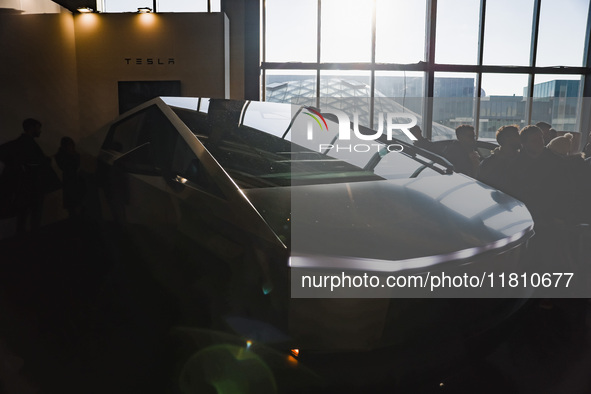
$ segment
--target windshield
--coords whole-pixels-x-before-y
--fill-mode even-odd
[[[292,138],[299,123],[306,127],[309,117],[301,111],[292,116],[290,105],[211,99],[206,113],[188,108],[172,107],[174,111],[199,139],[212,155],[239,186],[245,188],[334,183],[417,177],[452,172],[437,157],[400,141],[363,140],[364,144],[343,149],[334,143],[338,128],[334,120],[326,119],[328,129],[334,132],[321,135],[319,147],[302,138]],[[376,133],[366,128],[365,133]]]

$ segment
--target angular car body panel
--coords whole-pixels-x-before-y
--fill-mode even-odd
[[[280,236],[287,238],[297,232],[297,239],[291,241],[291,256],[311,255],[358,259],[359,265],[344,264],[341,268],[356,269],[370,269],[376,271],[398,271],[409,267],[407,263],[413,259],[418,266],[422,260],[425,265],[441,263],[454,259],[453,254],[464,259],[496,248],[500,249],[516,241],[522,241],[531,235],[532,223],[529,213],[523,204],[508,196],[459,174],[444,177],[343,183],[324,185],[294,186],[289,191],[283,188],[250,189],[243,191],[255,207]],[[291,202],[292,224],[287,227],[285,217],[277,214],[277,210],[285,213]],[[366,266],[360,260],[381,260],[389,262],[382,265]],[[334,258],[331,263],[323,267],[335,267]]]
[[[292,125],[307,119],[302,112],[285,105],[240,101],[188,98],[156,98],[122,115],[97,134],[103,141],[99,151],[99,174],[114,220],[148,230],[175,245],[182,236],[188,245],[199,244],[228,264],[229,279],[211,287],[211,300],[227,297],[243,306],[230,310],[248,310],[249,319],[266,319],[289,338],[288,344],[323,350],[368,349],[406,341],[417,324],[443,324],[452,315],[463,322],[466,332],[478,332],[510,315],[524,300],[498,300],[491,323],[488,309],[454,314],[458,303],[438,300],[319,300],[290,299],[290,268],[368,271],[381,273],[425,271],[468,264],[492,268],[520,264],[519,252],[533,232],[533,221],[523,203],[461,174],[453,174],[449,163],[443,158],[396,140],[404,151],[388,153],[383,148],[390,142],[377,138],[378,152],[352,157],[332,148],[322,152],[294,141]],[[320,135],[326,140],[335,142],[334,121],[327,116],[328,127],[333,132]],[[436,304],[443,313],[426,317]],[[180,282],[169,285],[173,291],[187,283]],[[235,313],[221,308],[220,315]],[[173,264],[161,269],[175,269]],[[405,321],[404,328],[395,322]],[[249,327],[242,327],[245,336]]]

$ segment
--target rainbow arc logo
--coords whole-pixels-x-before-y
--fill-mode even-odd
[[[319,120],[318,117],[321,119],[328,132],[328,128],[327,123],[323,116],[317,111],[311,107],[307,106],[303,107],[309,111],[313,113],[313,114],[304,112],[306,113],[305,114],[311,117],[317,122],[320,127],[321,131],[323,129],[322,125]]]

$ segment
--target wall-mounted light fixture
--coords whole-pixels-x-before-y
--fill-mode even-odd
[[[151,13],[152,11],[152,9],[148,7],[140,7],[137,12],[140,13]]]
[[[93,9],[89,7],[81,7],[77,8],[77,10],[79,13],[92,13],[93,11]]]

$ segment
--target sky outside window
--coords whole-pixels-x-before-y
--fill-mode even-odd
[[[376,63],[417,63],[424,60],[426,0],[377,0],[376,4]]]
[[[208,4],[207,0],[158,0],[157,4],[157,8],[158,12],[208,12]]]
[[[426,0],[376,0],[376,63],[415,63],[424,59]],[[322,0],[322,13],[321,62],[371,62],[371,26],[372,2],[359,0]],[[285,0],[267,0],[267,61],[295,61],[316,62],[317,0],[303,0],[296,2]],[[585,0],[542,0],[537,61],[538,66],[558,65],[581,66],[589,2]],[[487,2],[483,64],[525,66],[529,64],[533,0],[496,0]],[[442,64],[476,64],[478,49],[479,0],[438,0],[438,12],[435,62]]]
[[[528,74],[504,74],[486,73],[482,75],[482,88],[486,96],[496,95],[499,96],[523,96],[524,88],[526,89],[528,85]]]
[[[569,66],[581,66],[583,59],[583,51],[589,5],[589,0],[543,0],[541,5],[540,22],[538,45],[537,66],[554,66],[558,65]]]
[[[157,0],[157,12],[208,12],[208,0]],[[105,10],[101,11],[114,13],[123,12],[137,12],[138,8],[145,7],[153,8],[153,0],[104,0]],[[221,5],[220,0],[211,0],[211,12],[221,12]]]
[[[137,12],[138,8],[145,7],[153,8],[153,0],[105,0],[105,12],[115,13],[130,12]]]
[[[443,64],[477,64],[480,1],[470,0],[439,0],[437,4],[436,45],[435,62]]]
[[[391,63],[410,64],[424,60],[426,0],[376,0],[376,63]],[[352,0],[322,0],[321,62],[371,62],[371,27],[372,1]],[[530,61],[531,32],[534,0],[495,0],[487,2],[483,59],[483,65],[528,66]],[[539,37],[537,66],[558,65],[581,66],[584,49],[585,31],[589,5],[589,0],[542,0]],[[267,0],[267,35],[268,61],[316,61],[317,0],[304,0],[295,4],[287,0]],[[441,64],[477,64],[480,0],[439,0],[437,27],[435,62]],[[483,80],[482,87],[487,95],[522,95],[527,83],[523,76],[490,73]],[[294,20],[298,28],[288,28]],[[448,73],[438,73],[442,77],[450,77]],[[572,78],[568,76],[557,76],[562,79]]]
[[[321,14],[322,23],[321,42],[321,62],[371,62],[371,36],[372,2],[361,0],[323,0]]]
[[[157,7],[158,12],[208,12],[208,0],[158,0]],[[221,7],[220,0],[211,0],[211,12],[217,12],[221,11]]]
[[[317,0],[300,0],[296,2],[288,0],[267,0],[266,14],[267,18],[266,31],[266,62],[315,62],[317,57]]]
[[[485,24],[485,34],[483,64],[492,65],[512,65],[525,66],[529,65],[530,59],[531,36],[534,0],[495,0],[487,2]]]

